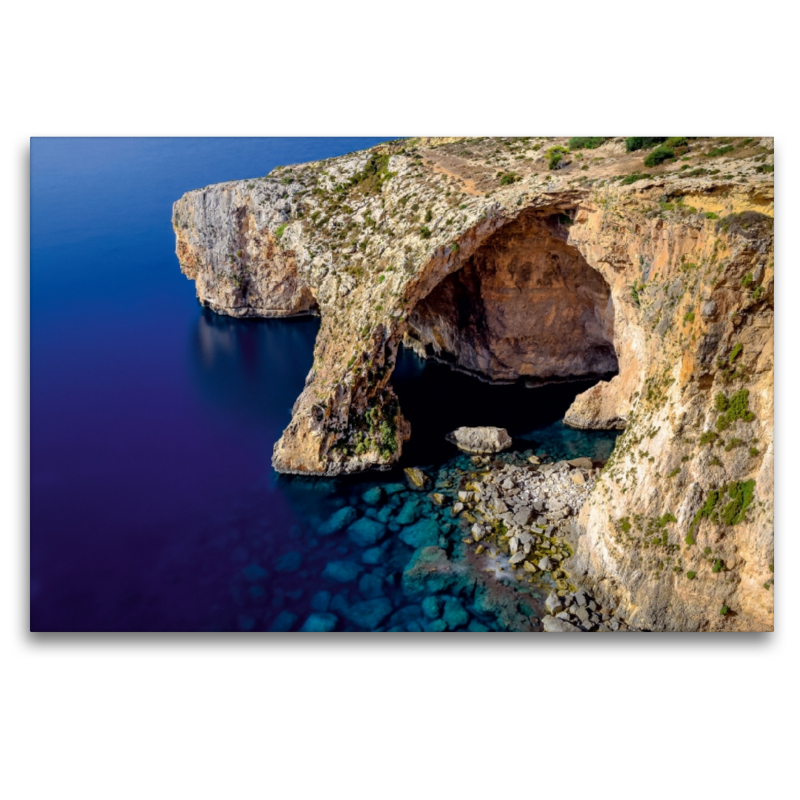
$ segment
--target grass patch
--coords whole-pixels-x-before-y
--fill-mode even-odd
[[[281,239],[288,224],[289,223],[280,224],[276,230],[274,235],[277,240]]]

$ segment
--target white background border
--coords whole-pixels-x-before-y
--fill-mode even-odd
[[[795,505],[797,369],[794,301],[800,297],[794,226],[797,216],[797,32],[786,3],[648,5],[628,2],[545,4],[439,2],[302,4],[145,2],[130,6],[96,2],[17,4],[4,9],[2,58],[3,104],[2,220],[7,258],[3,296],[2,488],[3,494],[0,746],[0,786],[6,798],[98,798],[345,797],[349,798],[534,796],[639,798],[786,797],[796,792],[797,619],[791,582],[798,559]],[[29,137],[35,135],[623,135],[661,132],[696,135],[775,135],[778,169],[778,318],[776,634],[756,635],[379,637],[34,635],[28,632],[29,230]]]

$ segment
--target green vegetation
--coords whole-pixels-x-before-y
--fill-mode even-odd
[[[680,467],[676,467],[669,473],[667,477],[671,479],[678,475],[680,473],[681,469]]]
[[[640,285],[636,280],[630,289],[632,297],[637,307],[641,307],[641,303],[640,292],[644,289],[645,285],[643,281]]]
[[[742,287],[746,288],[752,284],[754,279],[752,273],[748,271],[743,277],[741,283]]]
[[[733,145],[726,145],[719,147],[715,148],[709,151],[705,155],[708,157],[716,157],[721,156],[733,151],[735,149]]]
[[[733,394],[730,398],[722,393],[718,393],[715,399],[715,407],[721,413],[716,422],[716,427],[718,431],[722,431],[726,429],[735,421],[740,419],[746,422],[749,422],[755,419],[755,415],[749,410],[749,390],[743,389]]]
[[[667,160],[675,157],[675,153],[674,149],[665,145],[661,145],[650,152],[644,159],[644,165],[647,167],[652,167],[657,166]]]
[[[705,217],[708,219],[719,219],[719,217],[716,213],[712,212],[705,212]]]
[[[736,447],[741,446],[742,441],[739,437],[734,437],[726,444],[725,449],[724,447],[725,452],[729,452]]]
[[[625,141],[626,151],[631,152],[644,149],[650,149],[666,141],[668,137],[628,137]]]
[[[740,343],[736,343],[733,348],[729,356],[729,363],[733,363],[733,362],[742,351],[744,346]]]
[[[685,574],[689,580],[693,580],[696,576],[696,572],[694,571],[689,571]]]
[[[774,173],[774,165],[770,164],[762,164],[756,168],[756,173]]]
[[[728,614],[730,609],[726,606],[728,605],[723,604],[720,609],[719,613],[724,616]]]
[[[651,178],[652,176],[648,173],[644,173],[634,172],[620,180],[621,185],[629,185],[637,181]]]
[[[705,503],[697,512],[690,525],[689,532],[687,539],[687,545],[689,536],[693,538],[693,534],[703,519],[709,519],[716,520],[716,507],[720,497],[720,492],[717,490],[711,490],[707,496]]]
[[[690,533],[686,535],[685,539],[685,543],[690,546],[694,545],[695,541],[694,537],[692,533]]]
[[[606,141],[608,137],[571,137],[568,143],[569,150],[591,149],[595,149],[601,146]]]
[[[286,228],[289,223],[284,223],[279,225],[274,234],[276,239],[279,240],[281,239]]]
[[[715,432],[711,431],[705,431],[701,436],[699,442],[700,445],[703,446],[712,442],[716,440],[718,436]]]
[[[717,558],[714,562],[712,569],[712,573],[719,573],[723,568],[723,563],[721,559]]]
[[[425,239],[429,239],[431,237],[432,233],[428,227],[422,226],[419,230],[419,234],[421,238]]]
[[[759,454],[759,450],[756,447],[752,446],[749,449],[749,454],[751,457],[755,457]]]
[[[371,194],[380,192],[384,183],[396,174],[388,171],[389,154],[381,154],[373,153],[370,157],[362,170],[356,173],[350,178],[346,188],[354,188],[363,194]]]
[[[429,207],[426,211],[426,212],[424,220],[426,223],[431,222],[433,217],[432,211]]]
[[[520,180],[520,176],[516,173],[512,172],[506,172],[504,173],[500,173],[500,185],[503,186],[512,184]]]
[[[684,323],[690,322],[688,323],[694,322],[695,318],[695,312],[691,310],[685,314],[683,319]]]
[[[722,511],[722,521],[727,525],[736,525],[744,519],[747,510],[752,503],[754,492],[755,480],[748,480],[750,481],[731,483],[728,487],[728,495],[731,499]]]
[[[548,168],[551,170],[555,170],[561,167],[564,154],[568,154],[569,150],[562,146],[555,146],[548,149],[546,152],[548,159]]]

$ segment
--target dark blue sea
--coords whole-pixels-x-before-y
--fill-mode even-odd
[[[518,604],[504,598],[502,610],[472,582],[418,585],[405,576],[423,546],[438,544],[456,564],[463,555],[457,521],[408,486],[401,470],[330,480],[278,476],[271,470],[270,456],[310,367],[318,319],[244,321],[216,316],[196,303],[193,285],[182,276],[175,255],[170,206],[185,191],[221,181],[266,175],[274,166],[339,155],[375,144],[380,139],[32,139],[31,147],[31,460],[30,624],[33,631],[516,630],[520,619],[537,620],[546,586],[532,586]],[[558,422],[574,397],[591,383],[539,387],[491,386],[403,350],[393,380],[413,432],[400,466],[421,466],[444,494],[471,464],[443,439],[446,432],[460,425],[486,424],[508,427],[516,446],[502,458],[521,459],[528,455],[608,457],[615,434],[570,431]]]

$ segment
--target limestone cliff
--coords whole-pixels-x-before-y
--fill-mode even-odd
[[[313,366],[272,460],[278,471],[337,475],[396,462],[409,431],[390,382],[399,342],[490,380],[538,382],[583,377],[608,378],[576,399],[565,420],[578,427],[626,428],[578,520],[578,545],[568,567],[625,610],[635,625],[655,629],[772,629],[773,421],[773,147],[771,139],[691,140],[668,143],[671,155],[652,168],[643,165],[651,150],[627,151],[623,139],[609,139],[593,149],[568,149],[567,139],[405,139],[344,157],[277,169],[264,178],[227,183],[188,193],[174,205],[173,219],[181,268],[196,284],[199,300],[219,312],[239,316],[322,315]]]

